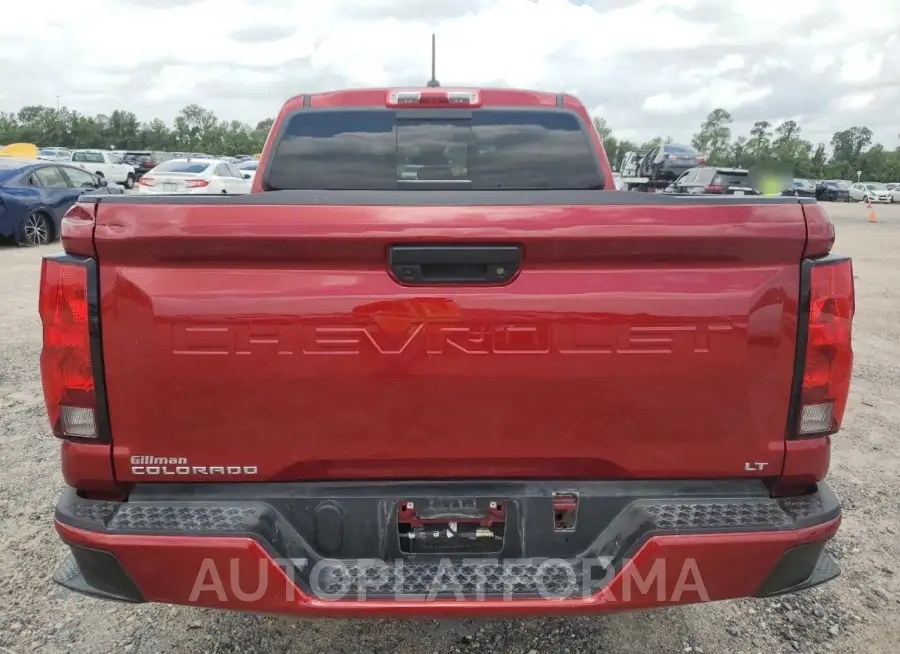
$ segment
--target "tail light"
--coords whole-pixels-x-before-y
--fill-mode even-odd
[[[137,183],[142,186],[149,187],[154,187],[154,179],[150,177],[144,176],[139,179]]]
[[[803,366],[799,387],[795,389],[796,409],[795,433],[799,436],[822,436],[836,433],[841,425],[849,393],[853,362],[852,339],[852,323],[855,311],[855,293],[851,258],[830,255],[824,259],[804,262],[803,279],[810,298],[802,320],[806,325],[805,331],[801,328],[799,343]]]
[[[43,346],[40,358],[40,369],[47,412],[54,435],[61,438],[98,439],[96,389],[92,362],[89,290],[89,275],[93,267],[93,261],[65,255],[45,257],[42,262],[39,302],[39,312],[43,329]]]
[[[197,188],[206,187],[209,185],[209,181],[204,179],[188,179],[185,183],[187,188]]]
[[[394,90],[387,93],[386,106],[427,107],[439,106],[444,107],[451,106],[474,107],[481,105],[478,91],[460,90],[427,89],[429,90]]]
[[[706,193],[723,193],[727,187],[723,185],[709,185],[705,187]]]

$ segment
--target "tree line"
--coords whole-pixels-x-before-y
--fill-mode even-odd
[[[801,126],[795,120],[788,120],[776,125],[764,120],[756,121],[747,135],[733,136],[731,113],[722,108],[716,108],[709,114],[691,140],[691,145],[705,155],[710,165],[748,168],[755,165],[775,163],[793,167],[795,177],[810,179],[839,179],[855,181],[859,170],[863,181],[900,182],[900,147],[890,150],[879,143],[873,143],[873,132],[866,126],[853,126],[834,133],[829,144],[830,151],[823,142],[815,144],[803,138]],[[657,137],[642,144],[615,137],[610,127],[603,118],[595,118],[594,123],[602,139],[611,162],[615,167],[627,151],[645,152],[662,143],[673,143],[672,138]]]
[[[124,110],[91,116],[63,107],[58,109],[41,105],[25,106],[16,113],[0,112],[0,144],[27,142],[43,147],[94,148],[128,150],[154,150],[204,153],[227,156],[260,153],[274,120],[270,117],[253,125],[235,120],[221,120],[210,110],[194,103],[181,109],[171,125],[158,118],[142,123],[133,112]],[[776,162],[793,166],[795,176],[814,179],[830,178],[855,180],[858,169],[865,181],[900,181],[900,148],[890,150],[873,141],[872,130],[863,126],[855,126],[835,132],[827,148],[825,143],[814,144],[802,137],[802,128],[796,121],[788,120],[776,125],[764,120],[755,122],[748,135],[733,136],[731,113],[718,107],[708,115],[690,143],[706,156],[710,164],[748,167],[761,163]],[[594,118],[595,125],[603,141],[611,162],[616,165],[627,151],[646,151],[663,142],[672,142],[672,138],[657,137],[643,144],[617,138],[603,118]]]
[[[159,118],[142,123],[133,112],[122,110],[91,116],[63,107],[58,109],[39,105],[22,107],[17,113],[0,112],[0,144],[21,143],[33,143],[40,147],[56,146],[69,148],[197,152],[227,156],[260,153],[273,121],[271,117],[252,125],[236,120],[229,121],[221,120],[211,111],[194,103],[181,109],[171,126]]]

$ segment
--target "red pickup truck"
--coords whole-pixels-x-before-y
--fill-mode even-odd
[[[54,578],[66,588],[108,599],[327,616],[499,615],[603,612],[794,592],[827,581],[840,572],[824,548],[841,523],[840,502],[826,483],[832,437],[840,428],[851,379],[854,288],[851,259],[832,253],[834,226],[813,198],[658,195],[616,191],[603,146],[582,104],[569,95],[528,91],[430,88],[345,91],[297,97],[284,104],[265,146],[252,193],[241,196],[85,196],[64,217],[61,253],[43,258],[39,305],[43,328],[42,381],[67,487],[56,506],[55,527],[72,552]]]

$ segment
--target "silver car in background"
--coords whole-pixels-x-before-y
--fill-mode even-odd
[[[887,189],[886,184],[875,182],[869,182],[865,183],[859,183],[853,184],[850,188],[850,195],[852,200],[867,202],[882,202],[887,203],[893,201],[891,191]]]
[[[47,161],[66,162],[71,161],[72,150],[67,148],[53,147],[46,147],[38,150],[37,155],[38,159]]]
[[[889,190],[891,194],[891,202],[900,202],[900,182],[895,182],[893,183],[888,183],[886,186],[887,190]]]
[[[246,160],[235,164],[235,166],[243,178],[251,181],[252,182],[255,176],[259,162],[254,159]]]

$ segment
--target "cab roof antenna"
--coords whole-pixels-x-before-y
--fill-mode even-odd
[[[435,88],[440,87],[440,84],[436,78],[436,36],[433,32],[432,37],[431,71],[431,79],[427,83],[427,88]]]

